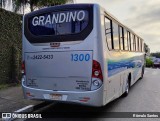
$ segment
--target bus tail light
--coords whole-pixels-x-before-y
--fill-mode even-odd
[[[83,102],[87,102],[91,99],[88,97],[84,97],[79,100],[79,101]]]
[[[26,96],[29,97],[36,97],[34,95],[29,92],[26,92]]]
[[[24,76],[25,74],[25,61],[22,62],[21,72]]]
[[[103,82],[103,77],[101,68],[100,63],[95,60],[93,60],[92,71],[92,83],[91,90],[95,90],[101,87],[101,86]]]
[[[94,60],[93,59],[92,72],[92,78],[98,78],[102,81],[103,81],[103,77],[101,67],[99,63],[100,62],[98,62]]]

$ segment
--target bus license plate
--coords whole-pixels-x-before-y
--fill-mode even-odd
[[[50,94],[50,98],[54,100],[62,100],[62,95],[60,94]]]

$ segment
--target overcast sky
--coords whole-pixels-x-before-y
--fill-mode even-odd
[[[152,52],[160,51],[160,0],[74,0],[78,3],[98,3],[103,7],[109,12],[113,15],[122,23],[130,28],[136,33],[142,37],[149,46]]]

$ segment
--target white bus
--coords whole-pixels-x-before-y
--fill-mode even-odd
[[[29,99],[50,101],[71,103],[75,103],[92,106],[103,106],[122,95],[127,96],[130,88],[138,79],[143,77],[144,69],[144,44],[143,39],[133,32],[133,31],[122,24],[115,18],[97,4],[74,4],[70,5],[65,5],[50,7],[35,11],[25,15],[23,19],[23,59],[22,70],[23,72],[22,85],[25,98]]]

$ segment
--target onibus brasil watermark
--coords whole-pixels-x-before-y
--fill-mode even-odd
[[[11,118],[15,119],[18,118],[23,119],[36,118],[42,118],[42,115],[40,114],[34,114],[36,113],[31,114],[19,113],[2,113],[2,119],[7,119]]]

